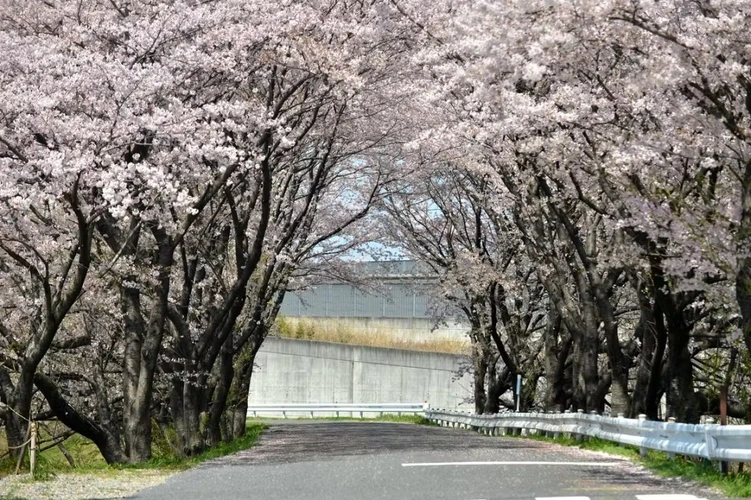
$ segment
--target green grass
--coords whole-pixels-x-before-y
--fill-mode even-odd
[[[96,446],[90,441],[79,435],[74,435],[64,441],[64,446],[73,457],[76,464],[75,468],[71,467],[60,450],[55,447],[38,454],[34,480],[41,480],[48,479],[58,474],[70,472],[110,475],[123,470],[146,470],[153,469],[178,471],[187,469],[203,462],[250,448],[254,445],[263,431],[267,427],[264,423],[248,422],[246,435],[227,443],[222,443],[197,455],[189,457],[180,457],[162,450],[155,450],[154,456],[148,461],[137,464],[124,464],[108,465],[101,456]],[[16,464],[14,460],[7,458],[0,461],[0,477],[14,472]],[[28,471],[28,454],[21,469]]]
[[[556,443],[567,446],[574,446],[582,449],[607,453],[624,457],[642,465],[647,469],[662,477],[678,477],[691,480],[718,489],[728,496],[738,498],[746,498],[751,497],[751,472],[740,472],[736,470],[726,475],[720,473],[716,464],[706,460],[687,457],[677,457],[671,460],[665,453],[650,450],[645,457],[641,457],[638,448],[593,438],[582,441],[564,437],[557,439],[536,435],[528,435],[526,439]]]
[[[666,455],[658,452],[650,452],[645,459],[640,460],[650,470],[663,477],[673,477],[677,476],[717,488],[730,497],[751,497],[751,473],[734,471],[726,475],[721,474],[714,463],[708,461],[691,459],[679,457],[673,460],[668,459]]]
[[[93,442],[75,433],[66,439],[62,444],[71,456],[77,466],[105,468],[106,463]],[[71,467],[60,449],[55,446],[37,454],[37,465],[34,476],[38,479],[45,479],[57,472],[71,470]],[[57,433],[64,428],[61,423],[39,428],[40,447],[47,447],[50,443],[44,442],[51,438],[50,432]],[[17,461],[6,456],[4,459],[0,460],[0,477],[14,473]],[[29,465],[28,448],[20,471],[28,471]],[[0,451],[4,452],[8,449],[3,435],[0,445]]]

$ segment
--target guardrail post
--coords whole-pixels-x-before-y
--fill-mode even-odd
[[[573,434],[573,438],[577,441],[582,441],[584,436],[578,433]],[[584,410],[582,409],[577,409],[577,417],[584,414]]]
[[[668,459],[673,460],[676,458],[676,454],[672,452],[668,452],[667,455]],[[674,417],[669,417],[668,419],[668,423],[676,423],[676,418]]]
[[[707,448],[710,459],[715,453],[715,446],[714,437],[711,436],[711,432],[708,428],[705,434],[705,439],[707,444]],[[710,417],[705,417],[705,425],[714,425],[716,422],[714,418]],[[723,472],[723,462],[721,461],[717,463],[720,472]]]
[[[561,434],[560,431],[556,431],[552,433],[553,439],[559,439]],[[554,413],[555,414],[557,415],[561,413],[559,410],[555,410]]]
[[[625,413],[621,412],[617,413],[617,418],[622,419],[620,418],[625,418]],[[621,443],[617,443],[617,444],[619,447],[624,446]]]
[[[638,422],[642,422],[646,421],[648,415],[644,414],[639,414],[638,417]],[[642,457],[646,457],[647,453],[647,448],[644,447],[640,447],[640,456]]]

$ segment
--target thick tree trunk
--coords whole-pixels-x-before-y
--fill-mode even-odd
[[[598,389],[599,383],[598,360],[597,358],[599,341],[596,336],[585,332],[577,338],[574,339],[575,344],[574,357],[576,379],[574,389],[574,402],[575,410],[581,409],[587,412],[598,409]]]
[[[34,378],[35,385],[44,396],[55,416],[70,429],[93,441],[108,464],[125,463],[126,457],[121,447],[120,439],[116,430],[95,422],[78,412],[70,406],[53,380],[42,374],[37,373]],[[113,423],[108,420],[104,423]]]
[[[697,396],[694,391],[693,376],[693,368],[688,347],[689,340],[687,332],[671,331],[668,336],[668,354],[666,376],[667,410],[668,416],[675,417],[679,422],[692,423],[699,423],[700,418],[699,403]]]
[[[22,446],[23,446],[27,432],[28,423],[22,419],[12,411],[6,412],[5,423],[5,427],[6,437],[9,448],[10,458],[16,458],[20,455]]]
[[[500,398],[510,387],[508,380],[510,371],[507,367],[498,373],[497,359],[491,359],[488,364],[487,377],[487,384],[486,399],[483,413],[488,414],[497,414],[500,409]]]
[[[139,463],[147,461],[151,456],[152,431],[150,417],[150,408],[146,405],[148,397],[141,395],[136,391],[135,397],[133,397],[129,406],[124,414],[124,436],[128,460],[133,463]]]
[[[741,205],[742,209],[737,236],[738,271],[736,279],[736,299],[738,303],[741,315],[741,327],[745,344],[748,352],[751,353],[751,162],[747,162],[744,168],[741,189]],[[751,402],[749,402],[747,409],[746,423],[751,423]],[[747,102],[751,102],[747,96]]]
[[[630,360],[625,356],[621,347],[618,332],[618,324],[612,304],[610,303],[609,290],[604,289],[604,285],[600,282],[595,288],[595,298],[597,302],[599,315],[602,320],[606,343],[606,348],[612,379],[610,387],[611,397],[610,407],[613,414],[623,413],[628,414],[630,410],[631,402],[628,385]]]
[[[178,447],[184,456],[193,456],[205,450],[206,446],[204,437],[201,431],[201,416],[203,409],[201,398],[205,388],[205,376],[196,378],[192,376],[185,380],[177,380],[173,382],[170,401],[171,412],[176,434]]]
[[[561,412],[566,409],[566,398],[564,390],[565,376],[565,368],[570,351],[571,339],[561,342],[560,333],[562,325],[560,315],[551,302],[549,306],[546,326],[543,332],[544,354],[545,392],[543,402],[545,411],[550,411],[557,407]]]
[[[207,429],[207,440],[208,446],[213,446],[219,443],[223,439],[222,428],[222,422],[225,416],[225,412],[234,377],[233,356],[231,342],[231,338],[223,345],[218,365],[218,380],[214,392],[214,396],[210,407],[208,424]],[[227,439],[226,432],[224,438],[230,441],[232,438]]]
[[[572,335],[574,344],[572,360],[573,364],[573,400],[574,410],[582,409],[586,412],[598,409],[598,388],[599,384],[598,355],[599,342],[594,313],[583,304],[585,322],[581,326],[569,321],[566,322],[567,328]]]
[[[227,402],[226,417],[228,421],[227,429],[232,433],[227,438],[234,439],[245,435],[249,392],[255,358],[263,340],[260,335],[255,335],[247,344],[240,355],[235,368],[235,375]]]
[[[659,412],[659,400],[664,392],[663,379],[663,375],[664,357],[667,344],[667,334],[664,322],[664,316],[660,307],[656,303],[654,318],[655,349],[651,359],[649,378],[645,399],[646,415],[651,420],[657,420]]]
[[[652,273],[654,282],[655,300],[659,308],[659,313],[664,316],[664,325],[657,321],[657,327],[667,328],[667,360],[665,368],[665,379],[664,383],[667,400],[668,417],[675,417],[679,422],[690,423],[698,423],[700,418],[699,401],[694,391],[693,370],[689,348],[690,330],[679,300],[671,291],[663,273],[661,262],[653,257],[652,262]]]
[[[641,346],[636,374],[631,410],[626,416],[630,418],[634,418],[640,414],[646,414],[647,408],[647,388],[650,381],[651,365],[657,344],[654,326],[654,317],[651,310],[642,306],[640,321],[636,328],[635,337],[641,340]]]
[[[144,324],[141,311],[140,292],[136,289],[123,286],[121,292],[125,316],[125,333],[126,337],[124,385],[123,431],[129,462],[138,463],[148,460],[151,456],[152,431],[151,424],[151,407],[153,399],[153,383],[159,355],[166,321],[170,284],[170,271],[173,261],[174,247],[159,229],[154,229],[157,239],[160,243],[157,257],[159,269],[158,284],[154,287],[151,310],[148,324]]]
[[[226,412],[226,417],[228,421],[227,429],[230,434],[225,438],[230,439],[235,439],[245,435],[248,406],[249,389],[252,376],[252,369],[254,360],[254,356],[244,360],[239,368],[239,372],[229,398]]]
[[[473,357],[473,392],[475,409],[475,413],[482,414],[485,407],[486,397],[485,384],[487,372],[487,359],[483,354],[480,346],[476,346],[476,351]]]
[[[7,440],[11,457],[16,457],[20,454],[22,446],[25,442],[29,423],[27,419],[21,416],[30,416],[31,403],[33,392],[33,374],[34,370],[30,370],[27,366],[23,366],[19,378],[8,396],[8,405],[12,411],[7,412],[6,423],[6,432]]]

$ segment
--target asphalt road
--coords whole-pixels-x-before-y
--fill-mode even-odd
[[[513,438],[487,437],[464,430],[391,423],[313,422],[307,423],[275,424],[262,435],[257,446],[249,450],[209,462],[189,471],[173,476],[161,485],[144,490],[135,498],[143,500],[203,499],[208,500],[373,500],[377,499],[422,500],[535,500],[564,497],[569,500],[692,500],[696,498],[721,499],[717,494],[680,480],[658,478],[621,458],[552,444]]]

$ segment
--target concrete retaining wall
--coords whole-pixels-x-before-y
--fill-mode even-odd
[[[249,404],[280,403],[410,403],[429,401],[431,407],[438,408],[472,409],[472,405],[464,403],[471,395],[471,377],[466,373],[458,379],[457,373],[468,361],[466,357],[454,355],[328,343],[292,339],[268,338],[256,357],[256,364],[251,381]]]

